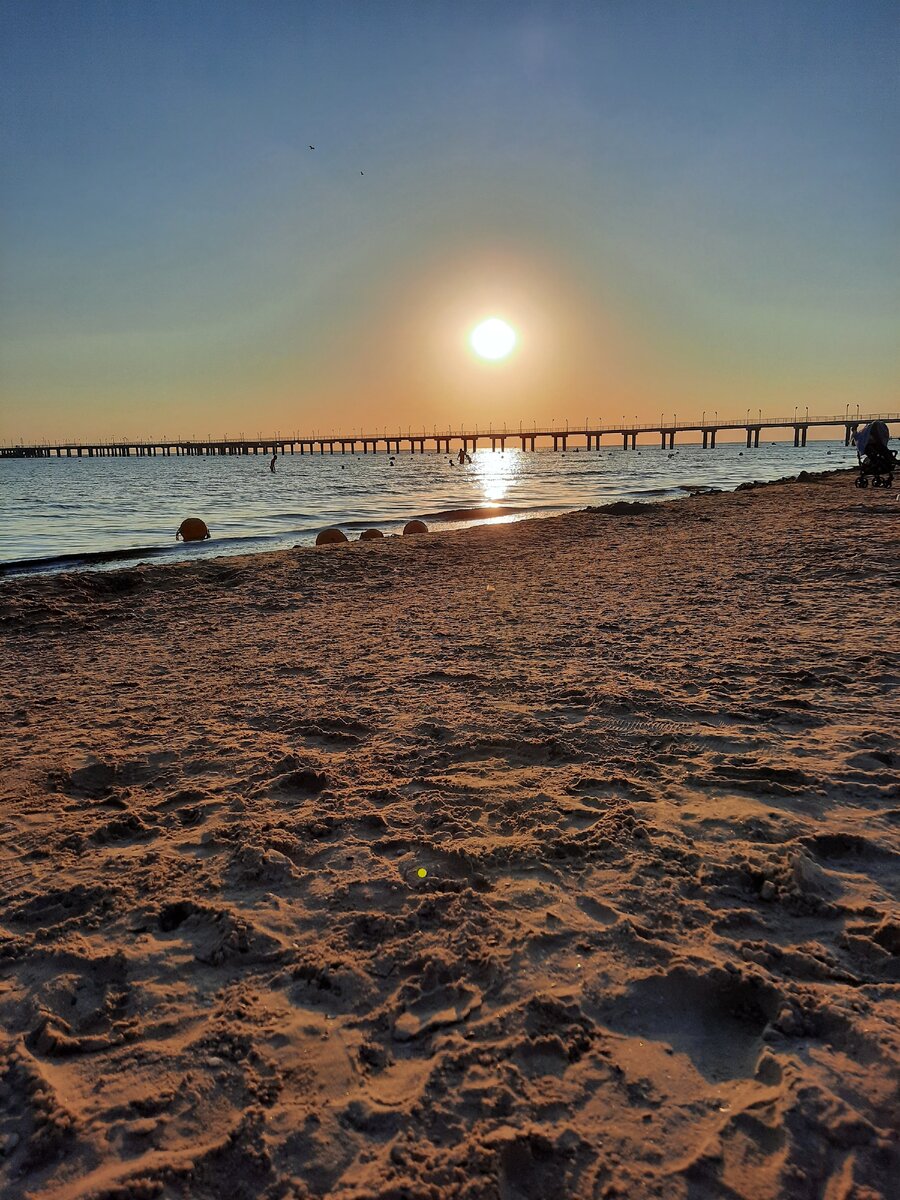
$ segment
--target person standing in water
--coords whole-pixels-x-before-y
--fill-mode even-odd
[[[273,456],[270,462],[270,472],[275,473],[276,469],[277,453],[273,453]]]

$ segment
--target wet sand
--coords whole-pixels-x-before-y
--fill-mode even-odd
[[[897,493],[858,493],[847,473],[655,505],[248,558],[6,581],[0,587],[0,723],[2,847],[0,851],[0,1191],[11,1200],[166,1198],[439,1200],[887,1198],[900,1175],[897,1085],[900,1078],[900,547]]]

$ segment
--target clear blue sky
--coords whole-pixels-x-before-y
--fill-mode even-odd
[[[0,5],[0,437],[325,428],[622,415],[694,410],[843,411],[844,404],[896,408],[898,285],[898,4],[877,1],[598,0],[594,3],[380,2],[5,0]],[[507,318],[521,335],[517,353],[498,367],[472,361],[463,334],[481,315]]]

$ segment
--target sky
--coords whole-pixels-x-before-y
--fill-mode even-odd
[[[900,8],[891,0],[592,0],[473,0],[0,0],[0,440],[369,431],[684,418],[715,410],[720,417],[833,413],[898,410],[900,265],[898,166]],[[501,362],[473,355],[467,335],[484,317],[502,317],[517,331],[516,350]]]

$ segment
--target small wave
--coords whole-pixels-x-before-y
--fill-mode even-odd
[[[537,510],[536,506],[521,507],[503,506],[482,506],[476,507],[443,510],[421,514],[420,519],[440,521],[457,521],[496,518]]]
[[[88,551],[31,558],[10,560],[0,563],[0,577],[51,571],[76,570],[82,568],[98,568],[109,564],[132,561],[218,552],[245,543],[283,542],[285,535],[249,535],[214,538],[200,542],[186,543],[180,542],[164,546],[127,547],[100,551]]]
[[[156,557],[167,554],[169,547],[136,547],[112,550],[59,555],[13,560],[0,564],[0,575],[16,574],[54,570],[70,569],[149,557]]]

